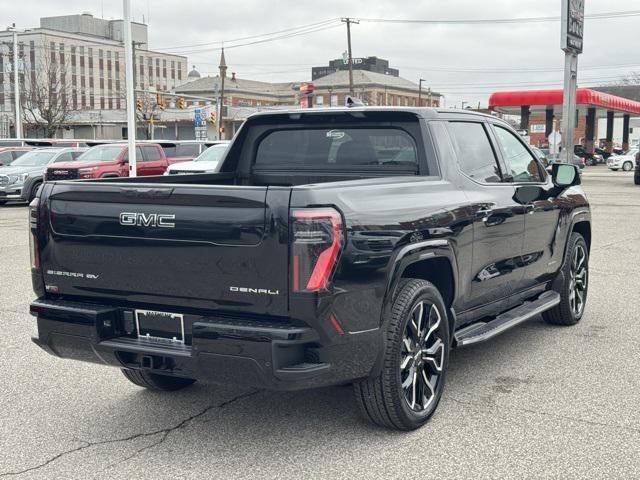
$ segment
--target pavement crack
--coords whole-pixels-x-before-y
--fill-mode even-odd
[[[39,464],[20,470],[0,473],[0,478],[15,476],[41,469],[47,466],[63,457],[97,446],[129,441],[142,438],[146,438],[161,435],[159,440],[151,444],[137,450],[133,454],[112,466],[125,462],[145,451],[155,447],[163,443],[171,433],[181,429],[191,422],[205,415],[213,409],[218,408],[222,409],[233,403],[256,394],[261,390],[254,390],[236,396],[219,404],[210,405],[195,414],[190,416],[173,426],[150,432],[137,433],[126,437],[92,442],[84,440],[79,440],[83,445],[59,453]]]

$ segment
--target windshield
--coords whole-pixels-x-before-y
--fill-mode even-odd
[[[196,158],[193,160],[197,162],[204,161],[219,161],[226,150],[228,145],[226,144],[218,144],[212,146],[208,148],[201,154]]]
[[[100,161],[111,161],[116,160],[120,153],[123,151],[123,146],[103,145],[99,146],[93,147],[88,150],[79,157],[78,158],[79,161],[85,160]]]
[[[27,167],[44,166],[55,156],[57,152],[41,151],[34,151],[26,153],[19,158],[12,162],[11,166],[23,166]]]

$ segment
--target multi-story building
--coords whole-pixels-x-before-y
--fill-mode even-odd
[[[123,21],[97,18],[88,13],[83,14],[40,18],[40,27],[18,32],[19,79],[23,108],[26,112],[36,96],[48,87],[49,102],[59,102],[64,99],[70,110],[65,128],[76,130],[72,133],[77,137],[91,137],[95,132],[94,124],[104,111],[117,110],[119,114],[111,113],[107,117],[125,119],[125,99]],[[148,90],[168,91],[187,80],[187,57],[148,50],[147,24],[133,22],[132,33],[135,51],[136,88]],[[0,36],[0,112],[14,112],[12,62],[12,31],[1,31]],[[116,138],[121,138],[122,132],[120,122],[110,122],[106,133]],[[31,122],[27,112],[23,116],[27,132]]]
[[[361,58],[352,58],[352,70],[364,70],[397,77],[399,76],[399,70],[394,68],[389,67],[389,61],[374,56]],[[312,81],[339,71],[349,69],[349,61],[346,51],[342,58],[329,61],[329,66],[322,66],[312,67]]]

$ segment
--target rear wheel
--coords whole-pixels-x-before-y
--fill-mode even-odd
[[[193,384],[196,380],[186,378],[163,375],[140,370],[122,369],[121,371],[128,380],[138,386],[152,390],[163,391],[176,391],[187,387]]]
[[[354,384],[356,400],[364,416],[377,425],[398,430],[411,430],[421,427],[434,412],[442,395],[449,356],[449,335],[446,308],[441,295],[435,286],[423,280],[411,279],[402,282],[394,301],[387,327],[383,364],[379,375]]]
[[[579,233],[573,232],[569,240],[570,244],[566,254],[563,266],[560,273],[562,280],[558,288],[561,300],[557,306],[543,313],[544,320],[548,323],[559,325],[574,325],[579,322],[583,315],[586,304],[588,289],[588,249],[585,240]]]
[[[625,172],[631,171],[633,167],[633,166],[632,162],[625,162],[622,167]]]

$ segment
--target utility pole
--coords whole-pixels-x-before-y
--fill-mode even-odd
[[[14,130],[16,139],[22,138],[22,124],[20,103],[19,74],[18,44],[18,35],[14,23],[11,28],[13,31],[13,65],[14,87],[15,118],[15,125]]]
[[[418,106],[421,107],[422,105],[422,84],[425,80],[421,78],[419,79],[419,83],[418,102]]]
[[[461,109],[464,109],[465,104],[469,104],[468,103],[467,101],[461,101]]]
[[[428,91],[428,106],[431,107],[432,105],[432,98],[431,93],[431,89],[429,86]]]
[[[352,52],[351,39],[350,26],[352,23],[359,24],[359,21],[356,21],[348,17],[340,19],[344,23],[346,23],[347,29],[348,54],[348,60],[349,82],[349,91],[351,96],[355,95],[354,94],[353,81],[353,61]]]
[[[123,16],[124,24],[125,72],[126,105],[127,115],[127,126],[129,169],[129,177],[135,177],[137,173],[137,164],[135,143],[136,135],[135,108],[136,110],[133,64],[133,47],[131,27],[131,0],[123,0]]]
[[[224,90],[226,74],[227,67],[225,58],[224,53],[224,48],[222,48],[220,59],[219,68],[219,72],[221,80],[220,95],[219,109],[218,116],[218,140],[222,140],[222,131],[221,133],[222,125],[223,108],[224,98]]]

